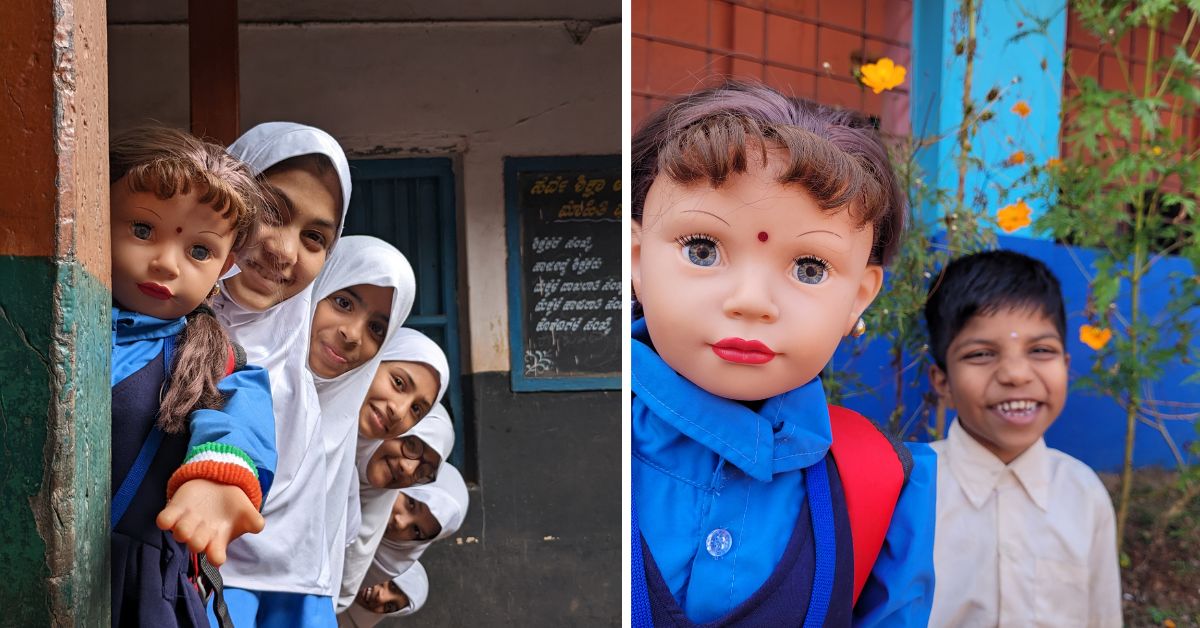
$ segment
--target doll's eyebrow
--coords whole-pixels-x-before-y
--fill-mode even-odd
[[[806,235],[817,233],[826,233],[834,236],[840,238],[838,239],[843,239],[841,235],[827,230],[814,230],[802,233],[801,233],[794,237],[798,238],[802,237]]]
[[[704,210],[685,210],[681,213],[699,213],[706,214],[715,218],[723,223],[728,226],[731,226],[729,222],[717,215],[711,212]]]
[[[149,212],[153,214],[161,220],[162,220],[161,215],[157,212],[149,208],[141,206],[135,206],[135,208],[144,210]]]

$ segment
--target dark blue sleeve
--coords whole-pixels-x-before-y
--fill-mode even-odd
[[[912,452],[913,466],[909,479],[901,493],[882,547],[854,610],[854,626],[885,626],[890,627],[927,626],[932,606],[934,587],[933,547],[935,522],[937,463],[936,453],[925,443],[904,443]]]
[[[277,461],[277,453],[275,441],[275,424],[269,378],[267,370],[253,365],[248,365],[241,370],[236,371],[219,382],[218,388],[227,398],[224,408],[220,410],[202,409],[191,413],[189,449],[208,443],[220,443],[236,447],[246,454],[255,465],[264,500],[271,486]]]

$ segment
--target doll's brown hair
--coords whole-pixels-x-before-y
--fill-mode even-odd
[[[110,184],[127,185],[131,191],[152,193],[164,200],[196,190],[199,194],[198,200],[232,222],[235,233],[232,255],[243,248],[263,202],[263,195],[248,167],[227,153],[222,146],[202,140],[186,132],[163,127],[140,127],[116,136],[110,143]],[[178,433],[186,430],[188,413],[198,409],[221,409],[225,401],[216,384],[224,377],[230,349],[229,337],[205,302],[187,315],[187,325],[176,346],[170,380],[160,406],[158,425],[166,433]]]
[[[632,139],[632,219],[641,222],[646,196],[654,180],[661,174],[682,185],[709,184],[719,188],[730,176],[746,172],[752,158],[765,165],[768,155],[782,149],[786,161],[776,181],[803,186],[822,210],[834,211],[846,207],[857,224],[873,226],[873,240],[869,264],[885,265],[895,256],[906,221],[907,203],[888,160],[887,151],[872,124],[860,114],[789,97],[761,84],[733,81],[680,98],[652,113]]]

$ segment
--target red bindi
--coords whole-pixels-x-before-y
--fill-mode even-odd
[[[765,231],[760,231],[757,236],[759,241],[761,242],[765,242],[767,241],[769,236],[768,235]]]
[[[177,227],[176,232],[177,234],[181,234],[182,233],[182,229],[181,227]],[[761,238],[761,233],[760,235],[760,240]]]

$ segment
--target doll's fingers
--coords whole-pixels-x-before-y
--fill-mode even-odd
[[[220,567],[226,560],[226,543],[219,539],[214,539],[208,546],[205,553],[208,560],[214,567]]]
[[[183,511],[179,507],[169,504],[160,512],[156,518],[156,524],[159,529],[165,531],[172,530],[178,521]]]
[[[168,528],[172,533],[175,540],[181,543],[189,543],[194,536],[201,520],[196,517],[183,514],[175,519],[177,520]]]
[[[213,533],[211,526],[205,525],[196,526],[196,528],[187,542],[189,550],[194,553],[198,554],[206,551],[212,541]]]

